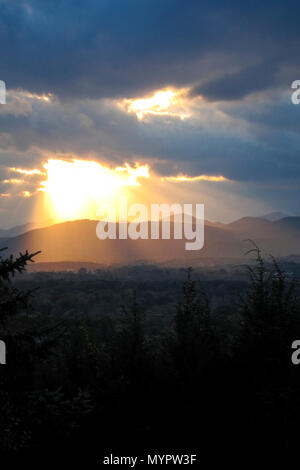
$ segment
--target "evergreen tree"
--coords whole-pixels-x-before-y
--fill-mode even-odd
[[[183,380],[187,382],[193,381],[197,377],[199,378],[204,373],[206,368],[212,366],[212,364],[218,360],[219,347],[217,337],[211,319],[211,309],[208,297],[201,284],[197,286],[195,281],[191,278],[192,268],[187,269],[187,278],[183,285],[182,291],[184,300],[178,303],[175,319],[174,331],[173,356],[179,372]]]

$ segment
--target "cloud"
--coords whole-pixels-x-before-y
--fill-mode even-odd
[[[18,168],[12,167],[8,169],[12,172],[18,173],[26,175],[40,175],[43,173],[40,170],[36,169],[30,170]]]
[[[224,182],[229,181],[228,179],[221,175],[202,175],[194,176],[181,175],[177,176],[173,176],[162,178],[162,181],[167,180],[165,181],[178,182],[190,182],[203,181],[220,182]]]
[[[185,108],[188,104],[187,96],[188,92],[188,89],[167,89],[163,90],[159,90],[150,96],[136,99],[124,99],[118,104],[129,113],[134,113],[140,119],[144,119],[147,115],[160,116],[171,116],[183,119],[190,117]]]
[[[190,99],[186,106],[192,117],[183,120],[171,115],[148,115],[142,120],[118,106],[118,100],[99,99],[95,100],[84,99],[62,102],[54,98],[48,103],[38,99],[33,100],[30,115],[0,116],[0,140],[1,160],[9,167],[28,170],[36,169],[42,171],[41,163],[51,158],[86,158],[113,165],[121,165],[125,162],[133,163],[138,162],[150,164],[154,171],[162,176],[192,175],[221,175],[228,179],[238,181],[291,181],[298,178],[300,168],[298,150],[300,144],[299,129],[299,108],[291,104],[289,96],[276,91],[268,96],[255,94],[242,101],[214,103]],[[284,126],[280,118],[281,113],[287,118]],[[288,118],[289,112],[294,118]]]
[[[236,0],[226,2],[214,0],[208,2],[172,0],[126,0],[89,0],[78,2],[53,0],[20,2],[0,0],[1,16],[0,40],[4,47],[1,56],[2,72],[8,88],[20,88],[40,95],[51,92],[64,99],[109,97],[114,98],[140,96],[152,90],[168,86],[183,87],[198,83],[208,97],[220,97],[220,87],[225,88],[225,97],[236,96],[273,86],[276,70],[287,69],[299,62],[298,55],[299,37],[298,33],[299,3],[293,0],[266,2],[262,4],[258,0],[241,4]],[[268,71],[265,65],[272,63],[272,70]],[[255,81],[248,78],[251,73],[255,74]],[[237,84],[234,88],[229,84],[232,80]]]
[[[8,168],[43,171],[42,164],[50,158],[82,158],[114,166],[137,162],[150,165],[151,170],[163,177],[175,178],[185,174],[191,179],[204,175],[211,176],[220,175],[236,184],[212,184],[201,179],[198,186],[221,188],[235,196],[243,193],[247,199],[261,197],[268,205],[297,204],[299,183],[300,108],[290,103],[290,85],[299,72],[299,31],[300,3],[295,1],[249,2],[212,0],[208,2],[173,0],[92,0],[80,1],[38,0],[15,1],[1,0],[0,39],[5,46],[1,54],[1,80],[5,80],[7,87],[7,104],[0,107],[0,136],[1,180],[25,177],[27,186],[21,190],[31,193],[40,175],[12,174]],[[134,112],[128,112],[130,105],[155,96],[158,90],[192,90],[181,102],[166,109],[148,108],[140,121]],[[7,207],[13,207],[15,193],[2,197]],[[0,194],[9,193],[7,185],[0,183]],[[190,116],[181,121],[182,114]],[[126,102],[128,107],[119,107]]]
[[[191,96],[195,96],[200,95],[211,101],[232,100],[239,100],[252,93],[266,89],[277,83],[276,77],[276,73],[278,70],[276,63],[270,63],[267,61],[258,65],[246,67],[236,72],[225,74],[196,86],[191,91]]]

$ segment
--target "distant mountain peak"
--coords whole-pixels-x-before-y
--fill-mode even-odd
[[[259,218],[261,218],[267,220],[271,222],[274,222],[279,220],[290,216],[290,214],[284,213],[279,211],[276,211],[269,213]]]

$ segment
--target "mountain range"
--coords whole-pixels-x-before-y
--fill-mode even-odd
[[[0,237],[0,246],[7,247],[9,253],[17,254],[26,250],[30,252],[42,251],[35,261],[39,263],[59,263],[63,262],[90,263],[105,265],[138,263],[142,262],[161,263],[174,263],[185,265],[209,265],[236,262],[244,259],[244,253],[251,248],[250,239],[254,242],[263,250],[277,257],[285,257],[291,255],[300,255],[300,217],[286,217],[273,221],[260,217],[245,217],[228,224],[224,224],[205,221],[205,239],[204,248],[198,251],[185,251],[185,240],[129,240],[99,240],[96,235],[97,221],[89,220],[81,220],[66,222],[45,227],[26,230],[25,225],[25,232],[14,236],[14,231],[9,232],[11,236]]]
[[[8,229],[0,229],[0,238],[8,238],[15,237],[33,229],[40,228],[54,224],[53,220],[49,219],[43,223],[28,223],[21,225],[16,226]]]

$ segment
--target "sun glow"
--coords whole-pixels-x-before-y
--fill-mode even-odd
[[[138,99],[127,99],[123,100],[122,105],[126,109],[128,113],[135,113],[138,119],[143,119],[147,114],[156,115],[166,115],[178,117],[182,119],[189,117],[189,115],[184,112],[182,107],[185,96],[187,92],[187,89],[176,90],[168,89],[166,90],[160,90],[155,92],[152,96]]]
[[[6,179],[2,181],[5,184],[12,184],[12,185],[16,184],[20,184],[24,181],[22,179],[12,178],[10,179]]]
[[[50,93],[39,95],[34,93],[24,92],[23,91],[23,95],[27,98],[35,100],[45,101],[46,102],[50,102],[52,97],[52,93]]]
[[[95,218],[98,209],[101,203],[116,203],[117,199],[126,192],[129,186],[140,186],[139,178],[149,178],[149,170],[148,165],[132,167],[126,163],[124,166],[112,169],[93,161],[77,160],[68,161],[51,159],[44,165],[47,175],[47,180],[41,183],[40,190],[47,194],[53,215],[58,221],[85,218]]]
[[[166,177],[162,178],[162,181],[167,180],[165,181],[176,182],[191,182],[200,181],[221,182],[228,182],[229,180],[225,177],[221,175],[208,175],[202,174],[204,175],[194,176],[189,176],[183,175],[170,177]]]
[[[8,169],[12,172],[30,176],[33,175],[40,175],[43,173],[40,170],[36,169],[30,170],[13,167],[12,167]]]

